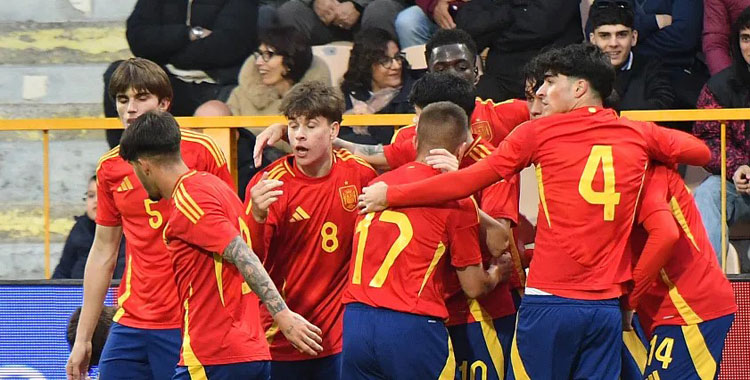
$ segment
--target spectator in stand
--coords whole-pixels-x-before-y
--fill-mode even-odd
[[[465,1],[437,0],[416,0],[416,4],[405,9],[398,14],[395,21],[395,29],[398,36],[399,42],[402,48],[407,48],[412,46],[426,44],[438,28],[447,29],[457,28],[453,15]]]
[[[360,29],[366,29],[375,27],[384,29],[395,36],[394,21],[397,15],[411,0],[289,0],[279,7],[278,12],[279,21],[283,24],[297,27],[314,45],[320,45],[339,40],[351,41],[354,33]]]
[[[731,27],[736,21],[742,11],[750,5],[750,0],[704,0],[703,34],[702,45],[708,67],[711,75],[714,75],[731,65],[732,61],[730,54],[730,41]]]
[[[281,100],[295,84],[313,81],[320,81],[328,85],[331,83],[330,72],[325,62],[313,55],[308,41],[299,31],[289,26],[275,26],[261,32],[260,45],[255,53],[246,60],[239,74],[239,86],[233,89],[226,103],[218,100],[213,100],[205,103],[196,110],[195,116],[229,116],[276,115],[280,113]],[[249,130],[239,129],[237,156],[238,162],[238,183],[241,197],[244,197],[244,189],[257,170],[253,165],[252,148],[255,144],[255,137]],[[280,156],[273,150],[266,150],[265,155],[264,166],[274,161]]]
[[[667,109],[671,107],[675,97],[670,82],[666,77],[661,63],[657,60],[634,54],[632,50],[638,42],[638,31],[633,29],[634,21],[634,12],[629,3],[623,3],[619,5],[608,0],[600,0],[593,3],[589,16],[589,22],[593,31],[589,34],[590,41],[601,49],[609,57],[612,64],[616,69],[616,78],[611,105],[616,111],[627,110],[646,110]]]
[[[694,193],[694,197],[713,247],[721,264],[721,223],[731,225],[740,221],[750,220],[750,134],[750,121],[728,121],[726,150],[727,162],[727,175],[733,183],[727,185],[727,221],[721,221],[720,174],[721,170],[720,151],[720,123],[717,121],[695,122],[694,134],[705,141],[712,151],[712,159],[706,168],[712,175],[699,185]],[[750,61],[750,7],[741,12],[732,28],[730,41],[732,65],[710,78],[701,93],[698,102],[698,108],[708,109],[725,108],[750,108],[750,72],[748,68]]]
[[[610,0],[617,4],[624,3],[635,4],[635,28],[639,33],[639,41],[636,51],[641,55],[661,61],[665,68],[665,72],[671,83],[676,96],[674,107],[679,108],[694,108],[701,88],[708,77],[707,69],[702,61],[696,57],[700,49],[700,44],[702,28],[703,4],[702,0]]]
[[[407,99],[413,82],[408,64],[394,37],[385,30],[374,28],[360,30],[355,38],[348,65],[348,69],[343,78],[341,88],[346,104],[346,114],[385,114],[414,113],[414,108]],[[341,127],[338,137],[348,141],[363,144],[388,144],[394,132],[392,128]]]
[[[211,99],[226,100],[231,90],[236,86],[238,74],[242,64],[256,46],[256,29],[258,6],[256,1],[238,0],[138,0],[127,22],[126,36],[131,50],[135,56],[149,59],[162,66],[168,74],[174,93],[170,112],[176,116],[191,116],[198,106]],[[105,94],[104,99],[105,117],[117,117],[114,103],[106,93],[111,75],[120,63],[115,61],[104,74]],[[110,146],[117,145],[122,131],[107,133]]]
[[[542,50],[554,47],[560,47],[584,41],[581,22],[580,0],[532,1],[511,1],[473,0],[460,7],[454,18],[457,27],[466,30],[477,42],[480,51],[486,47],[490,48],[486,61],[485,72],[477,86],[479,96],[486,99],[502,100],[513,98],[525,98],[525,83],[521,68]]]
[[[97,207],[97,199],[96,176],[90,178],[85,195],[83,199],[86,203],[86,209],[84,214],[75,218],[76,221],[66,240],[60,260],[52,275],[52,279],[83,279],[86,262],[94,239],[96,213]],[[124,270],[125,262],[125,239],[123,238],[120,243],[120,247],[118,258],[113,277],[117,279],[121,278]]]

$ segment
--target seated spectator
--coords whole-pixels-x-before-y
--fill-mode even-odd
[[[740,14],[746,7],[750,6],[750,0],[704,0],[703,32],[702,45],[706,59],[706,63],[709,69],[710,74],[714,75],[731,65],[732,61],[730,55],[730,41],[731,27],[736,21]]]
[[[138,0],[126,26],[126,36],[132,53],[138,57],[146,58],[162,66],[168,74],[174,93],[170,112],[176,116],[191,116],[198,106],[211,99],[226,100],[232,88],[236,87],[238,74],[242,64],[256,46],[257,2],[244,0]],[[106,92],[110,77],[120,62],[114,62],[104,73],[105,94],[104,99],[104,112],[107,117],[117,116],[114,104]],[[110,147],[118,144],[122,129],[106,133]]]
[[[76,217],[76,222],[70,232],[65,243],[60,261],[53,273],[52,279],[83,279],[86,262],[94,239],[97,202],[97,198],[96,175],[89,179],[88,187],[83,199],[86,203],[86,207],[85,214]],[[121,278],[124,270],[125,262],[125,239],[123,237],[120,243],[120,249],[117,263],[113,277],[117,279]]]
[[[89,364],[92,366],[98,365],[100,360],[102,351],[106,342],[111,324],[113,323],[113,319],[118,307],[108,306],[103,306],[102,311],[100,315],[91,340],[92,350]],[[67,326],[66,339],[71,349],[75,341],[79,319],[80,319],[81,307],[78,307],[71,316]]]
[[[414,112],[413,106],[409,103],[408,98],[412,83],[408,65],[394,37],[382,29],[373,28],[363,30],[356,35],[349,60],[348,69],[344,76],[341,88],[345,98],[347,114],[393,114]],[[388,144],[393,134],[392,128],[342,127],[339,134],[340,139],[363,144]]]
[[[456,28],[456,24],[453,18],[453,14],[465,1],[437,0],[416,0],[416,4],[405,9],[398,14],[395,21],[395,30],[402,48],[407,48],[412,46],[425,44],[438,29],[451,29]]]
[[[621,3],[628,6],[620,6],[608,0],[594,2],[589,17],[592,31],[589,35],[590,41],[607,54],[616,70],[617,75],[610,106],[618,111],[625,110],[644,110],[667,109],[671,107],[675,97],[670,83],[666,77],[661,63],[657,60],[641,56],[633,53],[632,48],[636,46],[638,39],[638,31],[633,29],[634,13],[628,2]]]
[[[278,14],[279,21],[283,24],[296,27],[310,40],[313,45],[320,45],[335,41],[351,41],[354,33],[358,30],[376,27],[385,29],[395,36],[394,21],[398,13],[405,7],[407,0],[289,0],[279,7]]]
[[[721,220],[721,204],[720,179],[721,167],[720,122],[716,121],[695,122],[693,133],[707,143],[712,152],[711,162],[704,168],[713,174],[699,185],[693,194],[711,243],[721,263],[721,223],[731,225],[740,221],[750,220],[750,129],[750,121],[730,121],[727,125],[726,155],[727,159],[727,175],[734,184],[727,184],[727,221]],[[746,8],[740,15],[732,27],[731,41],[732,55],[732,65],[710,78],[701,93],[698,102],[698,108],[708,109],[725,108],[750,108],[750,72],[748,68],[750,61],[750,8]]]
[[[702,61],[697,58],[697,54],[700,50],[700,42],[702,29],[703,9],[703,2],[699,0],[610,0],[617,4],[623,3],[636,4],[635,11],[635,28],[639,33],[639,41],[636,52],[644,56],[661,61],[665,68],[665,72],[671,83],[676,96],[674,108],[694,108],[700,91],[708,76],[708,71]]]
[[[206,102],[196,110],[195,116],[229,116],[276,115],[280,113],[279,109],[283,96],[297,83],[319,81],[331,84],[330,72],[324,61],[313,55],[308,40],[298,31],[292,27],[275,26],[261,32],[260,45],[257,51],[245,61],[239,75],[239,86],[233,89],[226,103],[216,100]],[[237,156],[238,162],[238,181],[240,198],[244,198],[244,189],[257,170],[253,164],[252,148],[255,144],[255,138],[249,130],[239,129]],[[281,154],[277,150],[267,149],[264,153],[264,166],[276,160]]]

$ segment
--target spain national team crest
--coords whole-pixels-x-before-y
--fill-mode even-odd
[[[492,141],[493,135],[493,131],[488,122],[484,120],[479,120],[472,124],[471,127],[472,133],[477,136],[479,136],[487,141]]]
[[[357,206],[358,198],[358,193],[356,185],[348,185],[339,188],[339,193],[343,208],[347,211],[351,212],[355,210]]]

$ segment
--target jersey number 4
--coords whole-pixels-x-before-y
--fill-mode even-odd
[[[396,240],[391,246],[386,255],[383,262],[369,283],[369,286],[378,288],[383,286],[388,274],[396,259],[406,247],[413,238],[413,228],[406,214],[389,210],[384,210],[378,219],[381,222],[395,224],[399,230],[399,234]],[[352,277],[352,284],[361,284],[362,270],[362,264],[369,228],[374,218],[375,213],[370,213],[357,224],[355,233],[359,234],[354,271]]]
[[[619,204],[620,200],[620,193],[615,191],[615,174],[612,151],[612,146],[606,145],[593,145],[582,174],[580,178],[578,190],[585,201],[591,204],[604,206],[604,221],[613,221],[615,217],[615,206]],[[597,191],[593,189],[593,180],[601,164],[604,183],[603,191]]]

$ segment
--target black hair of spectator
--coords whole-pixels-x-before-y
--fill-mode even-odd
[[[117,309],[116,307],[104,306],[97,322],[92,338],[92,350],[90,362],[90,365],[98,365],[100,360],[102,351],[104,347],[114,315]],[[81,307],[79,307],[72,313],[67,326],[66,339],[71,349],[75,341],[81,311]]]
[[[535,57],[532,61],[538,71],[546,75],[562,75],[585,80],[589,83],[591,88],[603,102],[612,92],[616,73],[608,57],[595,45],[588,43],[580,43],[558,48],[551,49]]]
[[[313,54],[309,40],[300,32],[295,28],[291,26],[280,26],[276,25],[262,31],[259,37],[259,42],[273,48],[276,53],[281,55],[283,60],[283,64],[288,71],[285,77],[296,83],[300,81],[311,65],[313,58]]]
[[[732,24],[730,39],[730,51],[732,59],[734,72],[735,76],[735,80],[731,81],[731,86],[735,88],[735,90],[743,94],[748,87],[750,87],[750,72],[748,69],[748,65],[743,56],[740,46],[740,40],[739,35],[742,30],[750,29],[750,7],[747,7],[741,12],[733,25]]]
[[[120,156],[127,161],[135,161],[142,157],[167,161],[175,161],[181,157],[180,152],[181,135],[178,123],[170,113],[161,111],[152,110],[138,117],[123,133],[120,143]]]
[[[355,35],[352,48],[349,59],[347,72],[343,75],[343,81],[341,85],[342,90],[346,93],[359,90],[370,91],[372,83],[372,65],[381,58],[387,55],[387,50],[388,42],[392,41],[398,45],[397,39],[388,32],[382,29],[376,28],[367,28],[362,30]],[[407,74],[407,62],[403,62],[402,73],[402,78]]]
[[[461,44],[466,46],[472,57],[476,57],[478,53],[477,45],[471,36],[466,31],[459,29],[445,29],[439,28],[426,43],[425,50],[425,57],[427,62],[429,63],[433,48],[456,44]]]
[[[419,154],[426,154],[430,149],[441,148],[445,149],[451,152],[455,152],[458,147],[467,140],[469,133],[468,118],[463,109],[451,102],[446,101],[442,101],[426,106],[421,112],[418,123],[417,136],[417,146]]]
[[[149,93],[155,95],[160,101],[164,99],[173,100],[173,90],[169,78],[164,70],[157,64],[147,59],[136,57],[122,61],[114,71],[109,82],[108,93],[110,97],[114,101],[117,95],[127,92],[131,87],[138,93]]]
[[[443,72],[428,72],[414,83],[409,96],[409,100],[412,105],[423,109],[430,104],[442,101],[448,101],[457,105],[463,109],[469,117],[471,116],[474,110],[476,102],[476,89],[473,84],[454,74]]]
[[[589,20],[592,32],[601,26],[606,25],[622,25],[633,30],[634,26],[634,12],[632,8],[625,8],[614,6],[601,8],[596,6],[596,2],[590,7]]]
[[[97,176],[96,174],[94,175],[91,177],[90,176],[89,183],[92,182],[96,182],[97,180]]]
[[[283,97],[280,109],[283,115],[289,119],[295,119],[298,117],[303,116],[309,120],[321,116],[327,119],[330,123],[342,121],[342,115],[345,109],[345,103],[341,94],[338,90],[319,81],[312,81],[297,84]]]

